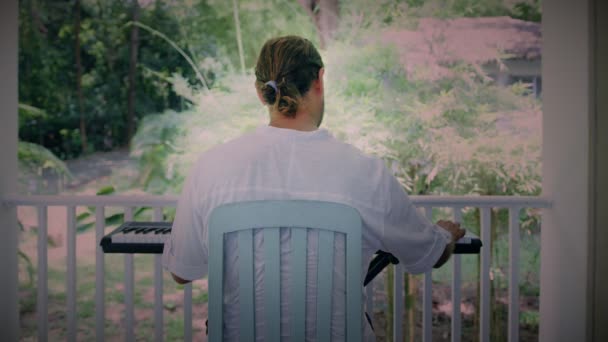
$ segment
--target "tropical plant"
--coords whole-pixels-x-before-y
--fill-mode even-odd
[[[58,158],[49,150],[37,144],[20,141],[18,143],[18,182],[23,191],[37,191],[41,190],[40,188],[30,189],[30,181],[35,181],[43,178],[55,180],[61,187],[67,181],[73,178],[71,173],[63,161]]]
[[[76,220],[77,225],[76,229],[76,233],[84,233],[95,227],[96,222],[95,220],[96,208],[91,206],[85,207],[85,211],[77,215]],[[124,212],[120,212],[116,213],[108,213],[104,219],[104,227],[119,225],[125,221],[125,216]],[[153,208],[147,207],[139,207],[133,213],[133,220],[137,221],[138,220],[142,221],[151,219],[145,214]],[[116,191],[113,186],[106,186],[99,189],[96,193],[97,196],[105,196],[114,194]]]

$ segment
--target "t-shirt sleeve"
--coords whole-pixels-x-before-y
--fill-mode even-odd
[[[201,214],[202,209],[199,204],[197,193],[196,185],[194,181],[195,172],[191,172],[186,180],[181,194],[178,201],[176,215],[173,223],[171,235],[165,245],[162,259],[164,268],[183,279],[188,280],[194,280],[202,278],[207,274],[208,268],[208,252],[206,244],[203,238],[203,229],[205,229]]]
[[[399,259],[406,272],[415,274],[425,272],[431,269],[439,259],[450,240],[450,234],[442,228],[435,225],[424,216],[420,214],[407,195],[400,184],[386,168],[384,184],[387,195],[386,211],[384,217],[384,226],[382,240],[385,250]]]

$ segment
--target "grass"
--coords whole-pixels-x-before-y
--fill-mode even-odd
[[[122,255],[105,255],[105,308],[106,312],[105,337],[109,340],[121,339],[124,334],[124,264]],[[154,258],[149,255],[135,255],[134,260],[134,274],[135,278],[134,295],[134,305],[135,315],[144,318],[136,321],[136,337],[140,340],[149,340],[153,338],[154,330],[153,314],[154,306],[153,297],[154,273]],[[77,267],[77,302],[76,307],[78,331],[78,339],[89,340],[95,332],[95,266],[86,258],[80,258]],[[65,310],[67,297],[65,290],[66,274],[65,265],[48,265],[48,294],[49,340],[62,340],[66,339],[67,321]],[[37,334],[37,318],[36,314],[37,290],[36,286],[26,286],[24,282],[20,287],[21,333],[23,339],[35,338]],[[182,304],[165,298],[164,323],[165,338],[169,341],[177,341],[183,339],[183,315],[181,310],[175,310]],[[176,285],[167,273],[163,275],[163,295],[172,298],[181,298],[179,294],[184,287]],[[195,287],[193,289],[193,304],[200,305],[207,302],[208,297],[207,292]]]
[[[167,321],[166,327],[167,339],[170,340],[178,340],[183,338],[183,330],[184,322],[183,318],[173,318]]]

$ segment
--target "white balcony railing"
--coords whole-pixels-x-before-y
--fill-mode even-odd
[[[124,220],[132,220],[134,207],[154,207],[154,220],[162,221],[162,209],[168,207],[175,207],[178,198],[174,196],[63,196],[7,196],[1,200],[5,205],[36,207],[38,212],[37,271],[37,325],[39,341],[46,341],[48,333],[47,224],[47,210],[49,206],[62,206],[67,208],[67,272],[66,283],[67,341],[75,341],[77,336],[76,299],[76,206],[95,206],[96,255],[95,262],[96,289],[95,294],[95,336],[98,341],[104,341],[105,313],[105,282],[104,255],[99,245],[105,229],[105,207],[124,207]],[[412,201],[430,217],[434,208],[453,208],[454,221],[461,221],[463,207],[480,208],[480,236],[484,244],[481,250],[480,280],[480,320],[479,341],[490,342],[490,265],[491,251],[489,243],[491,218],[490,209],[495,208],[505,208],[509,210],[508,335],[508,341],[519,341],[519,263],[520,241],[519,213],[522,208],[548,208],[551,202],[541,197],[515,197],[484,196],[476,197],[446,196],[412,196]],[[125,336],[127,341],[134,341],[134,269],[133,255],[124,254],[125,281],[124,286],[125,316]],[[451,291],[452,301],[451,340],[457,342],[461,337],[461,255],[453,255]],[[156,341],[163,341],[163,281],[160,255],[155,255],[154,266],[154,335]],[[393,341],[403,341],[402,321],[403,313],[403,271],[400,265],[396,265],[394,274],[393,321]],[[423,323],[422,340],[426,342],[432,341],[432,281],[431,272],[424,274],[422,306]],[[184,341],[192,341],[192,286],[184,286]],[[373,312],[373,281],[366,288],[367,294],[366,311]]]

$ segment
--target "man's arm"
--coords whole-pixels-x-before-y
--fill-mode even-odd
[[[172,278],[179,284],[185,284],[197,279],[203,278],[207,271],[207,257],[206,248],[202,242],[201,235],[203,234],[204,228],[200,212],[201,206],[196,195],[199,192],[194,179],[196,175],[196,169],[193,169],[188,176],[185,183],[177,204],[177,208],[169,239],[165,242],[162,259],[163,267],[172,274]]]
[[[418,211],[409,198],[401,185],[385,166],[381,176],[381,195],[385,203],[383,218],[383,228],[381,232],[381,245],[379,249],[390,253],[400,260],[406,271],[413,274],[417,274],[425,272],[441,265],[447,261],[456,246],[448,246],[453,242],[459,239],[464,233],[457,224],[439,221],[436,225]]]

